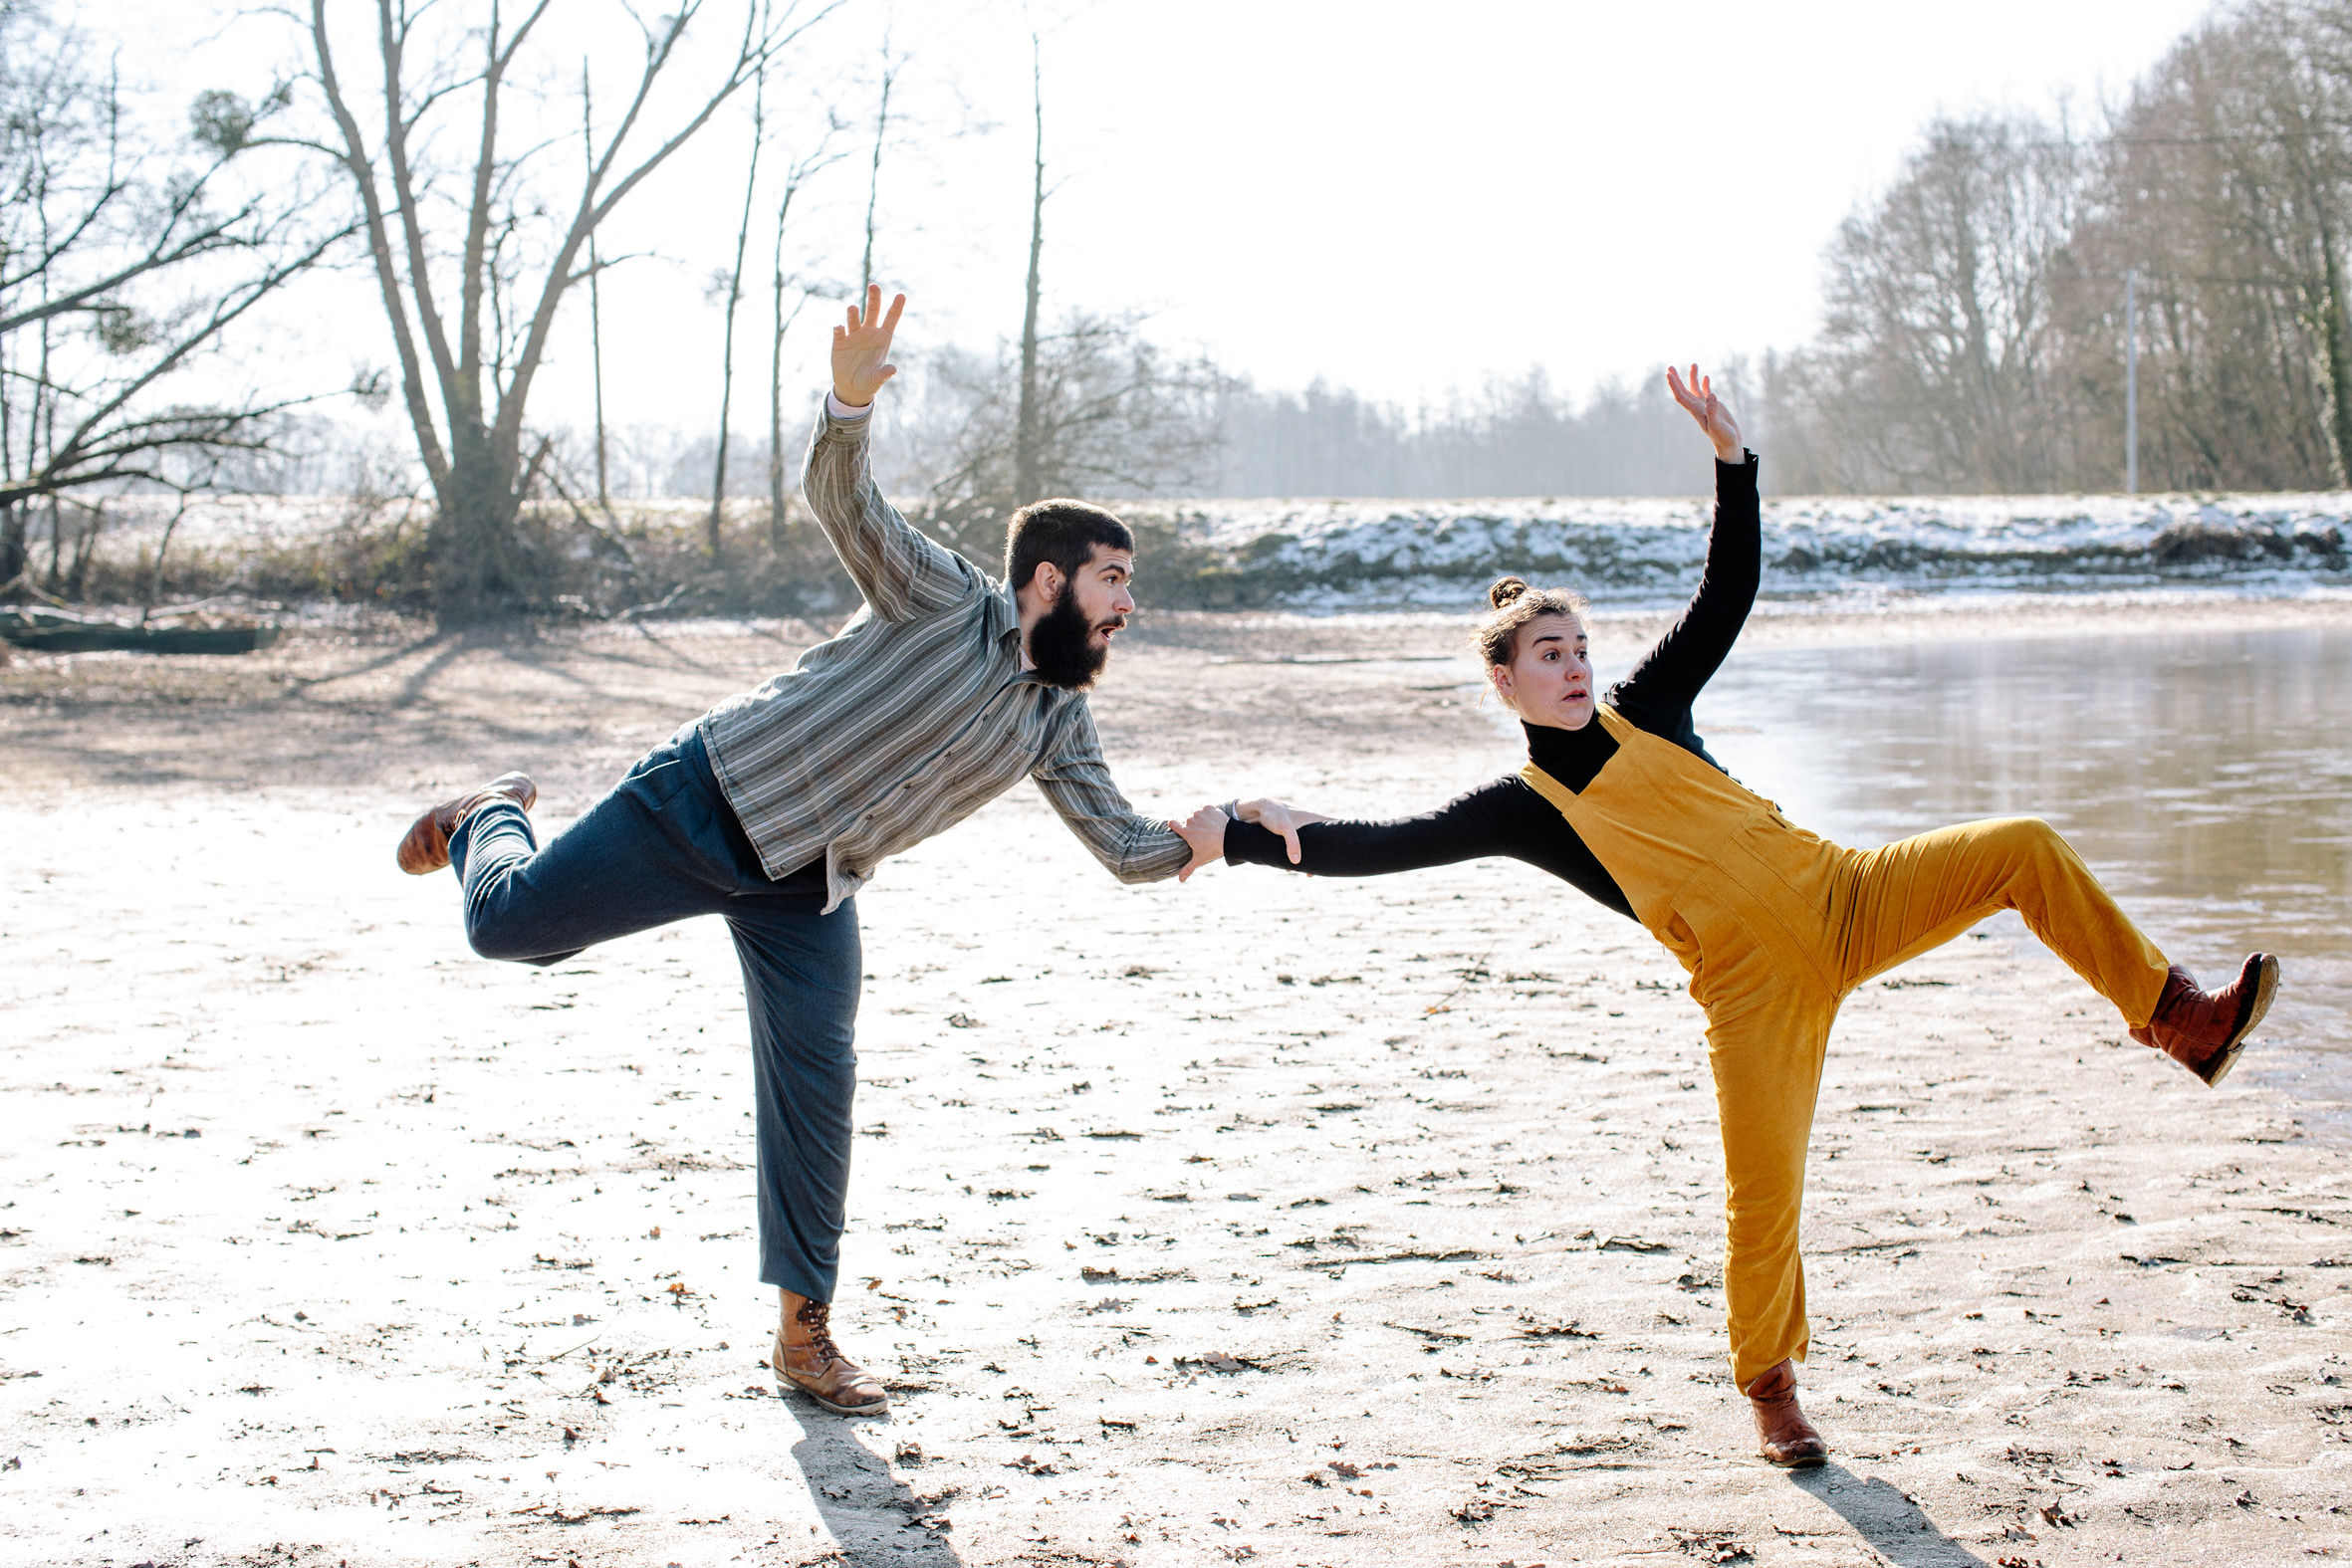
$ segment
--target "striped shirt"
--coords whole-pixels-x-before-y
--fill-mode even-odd
[[[1026,775],[1097,859],[1124,883],[1173,877],[1191,859],[1187,844],[1163,822],[1138,815],[1110,780],[1084,696],[1048,685],[1025,670],[1014,590],[911,527],[871,482],[866,444],[870,418],[840,419],[827,410],[819,416],[803,475],[804,495],[864,601],[833,639],[805,651],[793,669],[715,707],[696,721],[718,780],[771,879],[779,879],[823,857],[828,912],[869,880],[880,861],[962,820]]]

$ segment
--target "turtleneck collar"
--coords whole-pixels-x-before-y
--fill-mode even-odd
[[[1540,767],[1544,766],[1546,756],[1557,757],[1568,755],[1581,744],[1588,744],[1588,732],[1599,731],[1605,735],[1596,719],[1580,730],[1568,730],[1554,726],[1540,726],[1522,722],[1529,758]]]

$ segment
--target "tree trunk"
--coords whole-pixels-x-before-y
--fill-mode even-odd
[[[594,453],[597,505],[611,522],[607,470],[607,441],[601,369],[600,297],[600,260],[597,239],[592,230],[588,241],[592,383],[594,406]],[[584,152],[589,179],[594,176],[594,150],[592,134],[592,104],[588,60],[583,59]]]
[[[20,596],[22,591],[17,579],[25,573],[27,566],[26,528],[26,509],[20,504],[0,509],[0,601]]]
[[[74,556],[66,577],[66,596],[78,602],[86,600],[88,588],[88,575],[98,538],[104,526],[103,505],[89,508],[87,520],[77,534]]]
[[[1043,147],[1042,85],[1038,36],[1033,33],[1033,114],[1035,125],[1035,146],[1033,162],[1033,219],[1027,279],[1014,461],[1014,504],[1020,506],[1041,499],[1037,394],[1043,206],[1045,198]]]
[[[428,536],[435,619],[443,625],[466,625],[511,615],[521,607],[508,547],[520,509],[513,465],[500,462],[486,431],[461,429],[452,443],[448,488]]]
[[[2352,321],[2347,321],[2346,280],[2327,204],[2329,197],[2324,193],[2313,203],[2320,254],[2322,290],[2318,325],[2322,340],[2323,364],[2329,393],[2328,428],[2336,483],[2352,483]]]
[[[782,266],[782,223],[779,219],[772,298],[773,329],[769,370],[770,396],[769,515],[768,520],[772,548],[782,548],[786,530],[786,496],[783,442],[781,351],[788,323],[783,310],[785,278]]]
[[[873,253],[875,233],[879,170],[883,160],[890,101],[896,70],[889,60],[889,44],[886,36],[883,45],[884,69],[881,77],[875,135],[869,169],[869,191],[864,223],[864,242],[860,268],[858,298],[861,302],[872,282]]]
[[[769,523],[772,546],[780,552],[784,546],[788,512],[782,378],[782,347],[793,324],[812,296],[805,285],[789,315],[783,305],[788,280],[783,258],[783,246],[791,207],[803,180],[829,159],[821,155],[801,163],[789,175],[779,204],[772,253],[772,333],[769,371],[770,408]]]
[[[764,137],[764,70],[755,86],[754,132],[743,207],[731,272],[723,329],[722,385],[711,508],[707,523],[706,553],[713,561],[721,560],[723,512],[729,449],[729,423],[731,408],[734,322],[742,292],[743,264],[753,206],[761,147]]]
[[[48,498],[49,548],[45,589],[52,597],[58,595],[63,585],[62,574],[62,555],[63,533],[62,510],[58,497],[54,493]]]

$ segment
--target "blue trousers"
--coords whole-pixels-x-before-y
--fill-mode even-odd
[[[852,900],[824,915],[822,877],[800,873],[782,883],[769,879],[715,779],[699,734],[690,730],[648,755],[590,810],[540,850],[525,811],[503,799],[475,811],[450,838],[450,857],[463,885],[465,925],[471,947],[486,958],[552,965],[599,942],[707,913],[727,918],[744,974],[754,1061],[760,1279],[828,1302],[835,1285],[850,1158],[855,1064],[853,1029],[861,979],[861,950]]]

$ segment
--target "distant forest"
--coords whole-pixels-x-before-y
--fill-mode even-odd
[[[2066,115],[1991,112],[1931,121],[1889,185],[1849,214],[1825,251],[1825,325],[1815,341],[1729,369],[1737,406],[1772,452],[1767,483],[1781,493],[2030,493],[2122,490],[2126,481],[2127,343],[2137,344],[2138,482],[2142,491],[2316,490],[2346,487],[2352,461],[2352,3],[2280,0],[2226,8],[2178,42],[2094,127]],[[1576,407],[1533,374],[1477,405],[1407,412],[1318,386],[1294,395],[1234,388],[1222,403],[1224,441],[1202,493],[1441,496],[1688,492],[1694,485],[1676,413],[1653,382],[1607,385]]]
[[[2316,490],[2345,487],[2352,460],[2352,4],[2297,2],[2228,7],[2181,40],[2098,124],[2013,112],[1939,118],[1929,124],[1891,182],[1843,221],[1825,254],[1825,325],[1815,341],[1729,369],[1737,406],[1770,447],[1769,488],[1784,493],[2030,493],[2122,490],[2126,480],[2127,342],[2137,341],[2138,481],[2142,491]],[[1317,385],[1300,394],[1232,389],[1221,404],[1224,441],[1201,493],[1440,496],[1687,493],[1694,483],[1676,412],[1653,383],[1605,385],[1578,407],[1533,374],[1472,406],[1406,412]]]
[[[1736,406],[1772,453],[1766,484],[1780,493],[2030,493],[2122,490],[2126,482],[2127,342],[2137,342],[2138,488],[2157,491],[2317,490],[2346,487],[2352,467],[2352,4],[2345,0],[2263,0],[2224,8],[2177,43],[2098,122],[2008,111],[1939,118],[1927,125],[1888,186],[1856,207],[1825,249],[1825,325],[1814,341],[1727,367]],[[1178,465],[1136,464],[1145,488],[1200,497],[1686,494],[1695,487],[1686,431],[1655,377],[1605,383],[1581,403],[1552,389],[1539,369],[1475,401],[1406,410],[1317,382],[1302,391],[1266,391],[1198,366],[1159,365],[1162,431],[1170,381],[1188,378],[1186,407],[1215,434]],[[1103,397],[1152,378],[1127,361],[1094,384]]]
[[[2343,487],[2352,464],[2352,3],[2277,0],[2226,8],[2178,42],[2094,130],[2062,116],[1993,113],[1934,121],[1888,188],[1842,223],[1826,254],[1826,323],[1819,338],[1778,365],[1764,387],[1782,485],[1789,490],[2006,492],[2117,490],[2124,484],[2127,340],[2138,347],[2139,483],[2143,490],[2305,490]],[[2127,285],[2138,319],[2127,325]]]
[[[1932,120],[1889,183],[1846,217],[1824,252],[1824,327],[1813,342],[1728,362],[1719,377],[1770,461],[1764,480],[1773,493],[2028,493],[2120,491],[2126,483],[2127,325],[2137,327],[2138,484],[2143,491],[2326,490],[2347,486],[2352,449],[2352,0],[2280,0],[2226,8],[2178,42],[2094,127],[2066,114],[1995,112]],[[1317,380],[1302,390],[1269,389],[1154,345],[1145,322],[1073,312],[1039,338],[1046,408],[1076,411],[1055,428],[1055,468],[1070,489],[1114,497],[1418,497],[1689,494],[1705,482],[1658,375],[1606,381],[1581,399],[1555,388],[1540,367],[1472,398],[1406,408]],[[952,348],[921,361],[893,409],[892,488],[963,509],[1004,490],[1020,392],[1017,344],[984,353]],[[689,495],[708,482],[715,442],[667,428],[612,432],[612,493],[625,496]],[[768,484],[765,439],[737,432],[730,492],[753,498]]]
[[[1130,340],[1122,363],[1096,367],[1090,400],[1117,406],[1151,386],[1163,404],[1156,419],[1114,419],[1103,444],[1110,449],[1070,489],[1093,495],[1162,498],[1686,495],[1707,483],[1706,450],[1694,442],[1688,418],[1665,394],[1662,373],[1635,386],[1611,379],[1580,404],[1552,388],[1537,369],[1477,399],[1407,410],[1318,380],[1301,391],[1265,390],[1199,363],[1168,371],[1140,340]],[[956,355],[948,373],[904,377],[905,400],[884,410],[897,423],[876,453],[892,493],[950,495],[975,486],[963,465],[998,446],[1014,400],[1014,368]],[[714,443],[709,436],[680,444],[668,430],[617,431],[613,462],[614,493],[640,497],[687,494],[709,475]],[[1710,372],[1762,442],[1761,386],[1748,361],[1736,358]],[[765,444],[737,436],[746,458],[731,492],[747,499],[759,494],[766,466]]]
[[[604,62],[613,90],[533,100],[549,123],[517,129],[497,112],[508,72],[465,66],[483,45],[535,82],[571,81],[571,45],[480,0],[421,10],[405,43],[339,9],[260,14],[302,67],[258,100],[209,89],[182,106],[121,78],[101,11],[0,2],[0,601],[94,592],[118,502],[227,492],[343,496],[366,549],[318,574],[333,590],[427,606],[449,624],[555,603],[567,560],[602,560],[631,603],[831,569],[798,545],[792,484],[813,388],[787,385],[781,343],[801,310],[871,276],[878,181],[928,130],[892,109],[893,55],[870,84],[873,112],[791,120],[769,86],[829,45],[809,32],[834,13],[737,0],[746,27],[685,52],[695,6],[650,20],[643,59]],[[1825,245],[1821,331],[1719,370],[1778,494],[2116,492],[2142,491],[2304,491],[2352,488],[2352,0],[2224,0],[2112,105],[1940,115]],[[1707,479],[1654,368],[1570,395],[1547,366],[1468,395],[1406,407],[1325,383],[1272,389],[1153,339],[1149,322],[1048,295],[1041,260],[1059,241],[1053,86],[1035,72],[1022,155],[1030,170],[1030,265],[1019,336],[921,354],[884,408],[883,484],[940,539],[990,555],[1011,509],[1049,494],[1157,498],[1692,495]],[[714,273],[710,400],[661,427],[605,423],[598,228],[630,191],[673,177],[686,143],[744,168],[733,264]],[[390,361],[265,394],[236,365],[298,281],[329,265],[371,272]],[[585,307],[596,395],[589,429],[541,420],[530,401],[551,345]],[[864,237],[804,229],[804,187],[817,178],[861,184]],[[628,78],[678,95],[663,128],[611,108]],[[127,566],[150,599],[166,590],[170,526]],[[366,60],[382,90],[347,100],[331,59]],[[582,158],[542,158],[548,127],[577,126]],[[410,159],[427,136],[472,158]],[[693,496],[696,513],[620,505]],[[419,502],[430,517],[421,535],[396,521]]]
[[[1688,494],[1708,484],[1707,452],[1694,441],[1688,416],[1669,399],[1660,373],[1633,386],[1612,378],[1578,406],[1550,387],[1541,370],[1530,370],[1522,379],[1489,389],[1483,398],[1408,412],[1317,381],[1301,392],[1261,392],[1245,381],[1221,387],[1214,413],[1220,434],[1212,470],[1196,492],[1204,496],[1425,497]],[[1755,427],[1759,422],[1745,362],[1710,370],[1727,399]]]

